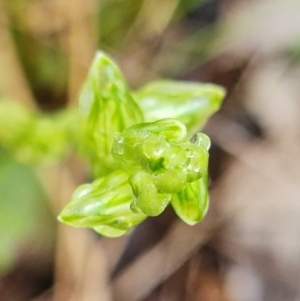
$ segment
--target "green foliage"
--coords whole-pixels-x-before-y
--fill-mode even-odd
[[[122,235],[144,220],[148,216],[160,215],[170,203],[179,217],[188,224],[192,225],[202,220],[208,208],[208,163],[210,140],[205,134],[195,133],[220,106],[225,94],[224,89],[216,85],[208,84],[167,81],[157,81],[149,84],[133,93],[129,89],[120,70],[112,60],[102,52],[97,52],[79,98],[79,112],[66,111],[50,116],[44,116],[28,113],[25,109],[15,106],[11,107],[4,102],[0,108],[0,141],[3,147],[12,152],[20,160],[31,163],[62,159],[70,149],[75,147],[89,162],[95,178],[94,183],[81,185],[74,193],[71,201],[61,212],[59,220],[72,226],[92,228],[103,235],[113,237]],[[10,119],[2,108],[8,109],[13,117]]]
[[[0,248],[0,274],[10,267],[17,256],[18,249],[20,246],[20,242],[28,241],[32,236],[37,237],[45,243],[50,243],[51,237],[47,227],[49,222],[46,209],[46,202],[41,202],[45,197],[34,173],[29,167],[19,164],[14,161],[6,154],[0,150],[0,189],[1,193],[0,198],[0,235],[1,239]],[[44,239],[46,235],[47,241]]]
[[[11,154],[19,161],[25,163],[36,164],[42,162],[53,161],[64,156],[70,143],[70,138],[75,132],[72,127],[72,123],[76,113],[69,111],[63,112],[50,116],[31,113],[24,107],[16,103],[6,101],[2,101],[0,104],[0,140],[2,148]]]
[[[99,29],[98,38],[100,41],[101,45],[111,48],[111,47],[116,48],[121,46],[129,28],[131,27],[139,13],[144,1],[136,0],[121,0],[116,1],[106,0],[101,2],[98,12],[98,25]]]
[[[198,7],[203,4],[210,1],[211,0],[185,0],[183,1],[179,1],[178,10],[177,8],[177,13],[180,17],[181,16],[186,14],[196,7]]]

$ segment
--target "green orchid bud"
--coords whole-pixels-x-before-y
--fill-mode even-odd
[[[128,134],[138,138],[145,138],[151,135],[161,135],[167,140],[171,142],[179,142],[183,141],[187,133],[185,125],[177,120],[169,118],[165,118],[152,122],[142,123],[134,125],[128,129]]]
[[[205,134],[197,133],[189,140],[187,136],[192,135],[219,107],[225,95],[225,90],[217,85],[167,81],[159,81],[149,84],[135,92],[133,97],[129,90],[119,69],[111,59],[100,51],[96,55],[79,99],[80,114],[81,118],[76,138],[83,153],[93,167],[95,175],[101,177],[91,184],[82,185],[74,192],[71,203],[62,212],[58,219],[68,224],[80,227],[89,227],[106,236],[115,237],[122,235],[144,220],[148,216],[155,216],[163,212],[170,202],[178,216],[188,224],[193,225],[204,217],[208,207],[208,191],[207,182],[208,152],[211,142]]]
[[[107,236],[118,236],[128,231],[146,218],[146,215],[139,213],[133,213],[130,209],[130,204],[133,200],[132,190],[128,182],[128,175],[124,172],[119,170],[97,180],[91,184],[85,184],[76,189],[74,193],[71,201],[63,210],[58,218],[61,221],[67,224],[77,227],[88,227],[93,228],[98,232]]]
[[[154,181],[156,186],[158,190],[162,192],[171,194],[174,193],[181,191],[185,186],[186,178],[185,174],[181,170],[167,169],[161,168],[154,172],[153,175]]]
[[[151,175],[142,171],[132,175],[129,179],[129,182],[132,188],[132,190],[136,198],[131,204],[131,210],[134,212],[141,212],[149,216],[156,216],[162,213],[170,201],[171,197],[169,194],[164,194],[158,192]]]
[[[123,167],[128,171],[134,171],[128,180],[136,199],[132,202],[130,207],[133,212],[141,212],[149,216],[154,216],[160,214],[169,203],[172,197],[175,203],[187,194],[192,194],[202,178],[207,173],[209,138],[204,135],[198,134],[193,137],[192,142],[187,140],[185,126],[178,121],[170,119],[164,119],[149,123],[143,123],[132,126],[116,136],[112,148],[112,155],[119,163]],[[198,207],[198,203],[194,204],[195,200],[190,201],[191,197],[187,200],[192,203],[188,208]],[[200,197],[200,190],[196,190],[194,196],[197,201]],[[171,130],[177,129],[177,135],[170,134]]]
[[[134,95],[137,102],[140,106],[144,113],[145,121],[150,122],[160,119],[167,118],[173,118],[178,120],[185,124],[189,133],[193,133],[193,131],[199,129],[207,120],[210,116],[218,110],[225,95],[225,91],[222,87],[212,84],[172,81],[166,80],[152,82],[136,91]]]
[[[121,132],[128,127],[132,125],[143,121],[143,114],[131,95],[126,83],[121,72],[114,62],[106,55],[101,52],[97,52],[93,62],[79,99],[79,107],[82,117],[82,125],[85,135],[85,153],[89,158],[94,167],[96,174],[103,175],[115,169],[115,163],[111,155],[111,147],[115,133]]]
[[[181,147],[181,144],[176,145],[172,144],[174,145],[170,145],[170,147],[164,149],[162,154],[163,160],[163,166],[168,169],[182,169],[186,165],[186,161],[187,159],[185,150]]]
[[[192,182],[198,180],[202,175],[202,174],[207,172],[208,164],[208,153],[203,147],[196,145],[193,143],[184,143],[186,144],[181,144],[182,149],[184,150],[187,158],[187,160],[185,163],[185,168],[187,179],[186,177],[187,182]]]
[[[177,193],[172,195],[171,203],[177,215],[186,223],[190,225],[193,225],[202,220],[206,213],[208,209],[209,202],[208,198],[207,177],[207,172],[198,180],[191,183],[187,183],[184,189]]]
[[[160,135],[152,135],[154,136],[149,136],[145,138],[142,144],[142,151],[145,155],[145,156],[151,160],[156,160],[162,157],[163,151],[168,148],[169,148],[170,145],[164,137]]]
[[[116,135],[112,147],[112,154],[114,158],[121,166],[140,165],[147,167],[151,161],[156,158],[160,158],[160,152],[169,146],[169,143],[173,142],[174,143],[183,141],[186,136],[186,127],[180,122],[173,119],[163,119],[149,123],[142,123],[134,125],[128,128],[121,133]]]

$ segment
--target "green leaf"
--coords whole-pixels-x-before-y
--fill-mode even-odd
[[[12,160],[9,156],[6,156],[4,152],[0,150],[0,240],[0,274],[9,268],[13,264],[17,257],[19,248],[25,244],[31,242],[40,243],[45,247],[49,247],[53,241],[53,226],[45,199],[45,195],[34,173],[29,167],[18,164]]]
[[[222,87],[212,84],[189,82],[185,82],[165,80],[151,82],[150,83],[136,91],[134,95],[137,102],[143,110],[146,122],[153,121],[164,118],[174,118],[184,123],[190,133],[204,125],[208,118],[219,109],[226,92]]]
[[[128,176],[125,172],[118,170],[107,176],[101,178],[90,184],[85,184],[77,188],[73,195],[71,202],[64,208],[59,217],[59,220],[67,224],[77,227],[86,227],[93,228],[98,232],[108,236],[115,236],[119,233],[121,235],[128,231],[146,218],[145,214],[133,213],[130,209],[130,204],[133,200],[133,196],[131,188],[128,182]]]
[[[143,115],[141,110],[134,100],[130,92],[121,72],[114,62],[106,55],[101,52],[97,52],[93,62],[79,99],[79,106],[82,119],[82,124],[85,137],[85,141],[84,145],[85,151],[90,160],[93,164],[95,171],[98,175],[103,175],[115,169],[115,164],[111,155],[111,147],[115,133],[121,132],[128,127],[132,125],[143,121]]]

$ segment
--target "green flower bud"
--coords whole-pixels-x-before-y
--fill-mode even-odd
[[[140,165],[146,168],[153,159],[159,158],[162,151],[170,145],[168,144],[172,142],[174,143],[183,141],[186,136],[186,127],[181,123],[172,119],[164,119],[149,123],[142,123],[134,125],[128,128],[121,133],[116,135],[112,147],[112,154],[115,159],[122,167]]]
[[[155,182],[155,184],[158,190],[164,193],[170,193],[170,194],[178,192],[182,190],[185,186],[186,178],[185,174],[181,171],[180,170],[168,169],[163,169],[163,168],[158,170],[153,173],[153,177]]]
[[[141,212],[149,216],[153,216],[161,214],[172,198],[179,216],[181,216],[190,223],[199,219],[201,214],[204,214],[200,199],[200,191],[203,195],[203,190],[207,192],[207,188],[203,183],[202,177],[207,174],[209,138],[203,134],[199,134],[195,135],[191,142],[187,140],[185,133],[185,126],[176,120],[168,119],[156,121],[152,123],[143,123],[132,126],[116,136],[112,148],[112,154],[122,167],[134,173],[128,179],[136,199],[131,203],[130,207],[133,212]],[[173,129],[177,129],[177,135],[170,134]],[[197,189],[201,180],[202,190]],[[182,200],[186,197],[186,201]]]
[[[225,95],[224,89],[215,85],[183,82],[161,81],[149,84],[137,91],[134,95],[139,105],[136,104],[117,66],[104,53],[98,52],[94,60],[79,100],[81,117],[78,139],[86,157],[90,160],[96,175],[102,177],[91,184],[82,185],[73,194],[72,202],[62,211],[59,220],[74,226],[89,227],[106,236],[114,237],[122,235],[138,224],[148,216],[155,216],[161,213],[170,202],[178,216],[188,224],[193,225],[204,217],[208,207],[208,190],[207,186],[208,152],[211,142],[205,134],[197,133],[188,141],[187,133],[191,134],[202,125],[219,107]]]
[[[128,182],[128,175],[124,172],[119,170],[105,177],[100,178],[91,184],[85,184],[76,189],[73,195],[71,202],[64,208],[59,217],[59,220],[67,224],[78,227],[88,227],[93,228],[98,232],[108,236],[114,236],[125,233],[145,219],[146,215],[139,213],[133,213],[130,209],[130,204],[133,200],[132,190]]]
[[[197,180],[201,177],[203,173],[207,172],[208,164],[208,153],[203,147],[196,145],[193,143],[184,143],[186,144],[182,144],[182,147],[185,151],[187,159],[185,166],[185,169],[187,177],[187,182],[192,182]]]
[[[163,136],[159,135],[153,135],[146,138],[145,138],[142,144],[142,151],[147,158],[151,160],[156,160],[162,157],[162,155],[165,149],[166,149],[170,146],[166,139]]]
[[[193,225],[202,220],[206,213],[208,209],[209,202],[208,198],[207,177],[207,173],[198,180],[191,183],[187,183],[184,189],[177,193],[172,195],[171,203],[177,215],[185,222],[190,225]]]
[[[115,163],[111,155],[111,147],[115,133],[121,132],[125,129],[133,124],[138,123],[143,121],[143,113],[132,97],[121,72],[114,62],[102,52],[97,52],[93,62],[79,99],[79,107],[82,117],[82,125],[84,133],[85,154],[90,160],[94,168],[95,173],[99,175],[104,175],[115,169]]]
[[[165,148],[162,155],[163,159],[163,166],[168,169],[179,169],[184,168],[187,159],[185,150],[181,147],[181,144],[176,145],[172,144],[169,148]]]
[[[216,112],[219,108],[225,95],[225,91],[222,87],[212,84],[189,82],[183,82],[166,80],[162,80],[149,83],[135,92],[135,99],[140,106],[144,113],[145,121],[150,122],[160,119],[167,118],[173,118],[178,120],[185,124],[189,133],[192,133],[203,125],[212,114]]]
[[[131,208],[133,212],[141,212],[149,216],[156,216],[162,213],[170,201],[171,197],[170,195],[161,193],[158,192],[151,175],[142,171],[132,175],[129,179],[129,182],[132,188],[134,194],[136,198],[131,204]]]

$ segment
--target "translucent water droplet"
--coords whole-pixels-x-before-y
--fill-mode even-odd
[[[208,151],[211,145],[211,142],[209,137],[203,133],[197,133],[191,138],[191,142],[196,145],[203,147],[206,151]]]

